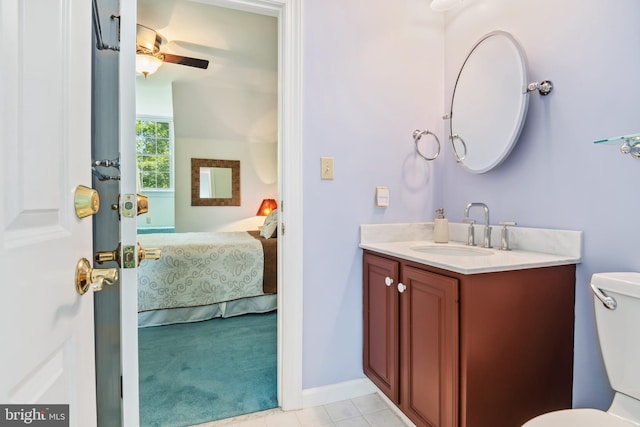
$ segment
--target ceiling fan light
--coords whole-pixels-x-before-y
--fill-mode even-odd
[[[157,57],[150,54],[138,53],[136,56],[136,73],[143,75],[146,77],[151,74],[155,73],[163,63],[163,61]]]
[[[450,10],[459,6],[462,4],[463,0],[432,0],[430,5],[431,9],[438,12],[442,12]]]

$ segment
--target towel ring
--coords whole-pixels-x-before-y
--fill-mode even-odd
[[[413,133],[413,137],[416,147],[416,153],[426,160],[429,161],[435,160],[439,156],[441,149],[440,142],[436,134],[427,130],[415,130]],[[432,157],[428,157],[422,154],[419,149],[418,144],[419,140],[421,139],[423,135],[432,135],[437,143],[437,150],[436,154]]]

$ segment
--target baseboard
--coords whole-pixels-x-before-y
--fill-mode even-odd
[[[378,392],[378,388],[367,378],[363,378],[314,388],[304,389],[302,393],[302,399],[303,407],[309,407],[318,406],[358,397]]]

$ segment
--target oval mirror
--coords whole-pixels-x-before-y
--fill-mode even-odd
[[[511,34],[501,31],[495,31],[484,36],[475,44],[467,56],[460,70],[453,91],[450,114],[450,138],[456,160],[467,170],[472,173],[485,173],[497,166],[508,156],[516,143],[525,120],[528,104],[526,59],[523,50]]]

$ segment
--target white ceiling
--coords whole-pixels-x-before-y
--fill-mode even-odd
[[[166,63],[154,74],[146,78],[157,83],[176,81],[209,79],[213,76],[220,79],[238,72],[266,72],[277,73],[277,19],[273,17],[218,7],[187,0],[138,0],[138,23],[153,29],[162,37],[161,52],[209,60],[209,66],[207,70],[175,64]],[[145,79],[139,75],[138,79]]]

